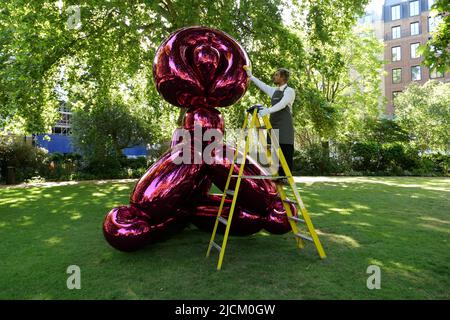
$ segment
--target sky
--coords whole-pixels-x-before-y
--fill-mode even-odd
[[[384,0],[373,0],[371,1],[370,1],[366,8],[367,11],[369,11],[369,9],[374,9],[382,7],[383,3],[384,5]]]

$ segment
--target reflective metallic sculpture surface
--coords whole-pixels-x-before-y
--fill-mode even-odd
[[[153,68],[154,78],[158,91],[164,99],[175,106],[187,108],[182,127],[188,134],[188,141],[177,132],[173,134],[171,147],[161,158],[154,163],[137,183],[132,193],[129,205],[114,208],[106,215],[103,226],[104,235],[109,244],[119,250],[128,251],[136,250],[148,244],[168,237],[191,223],[203,230],[211,232],[218,212],[221,196],[208,194],[213,183],[223,191],[232,160],[227,158],[227,154],[234,155],[235,147],[222,145],[223,153],[211,155],[214,163],[206,163],[201,156],[198,162],[177,164],[176,160],[186,155],[192,160],[214,140],[204,140],[195,136],[196,127],[202,130],[214,129],[223,134],[225,129],[223,117],[216,107],[224,107],[232,105],[242,97],[248,88],[248,78],[242,66],[251,64],[248,57],[240,45],[228,35],[221,31],[203,27],[190,27],[178,30],[169,36],[160,46],[156,53]],[[282,234],[291,230],[282,202],[277,194],[275,184],[269,179],[242,179],[232,223],[230,234],[243,236],[252,234],[264,229],[275,234]],[[269,175],[252,157],[248,157],[244,169],[244,175]],[[227,217],[231,204],[231,199],[226,199],[222,216]],[[235,164],[233,175],[239,173],[239,164]],[[232,191],[236,182],[236,177],[229,183]],[[196,150],[194,144],[200,143],[201,150]],[[297,214],[295,207],[291,206],[292,213]],[[182,153],[189,150],[187,155]]]

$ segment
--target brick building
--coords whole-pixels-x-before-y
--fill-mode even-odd
[[[450,73],[441,74],[435,71],[431,71],[426,67],[421,65],[423,58],[418,54],[417,49],[420,44],[426,43],[431,36],[431,33],[441,20],[430,16],[430,10],[433,0],[386,0],[383,5],[384,39],[385,48],[384,53],[386,75],[384,77],[384,91],[387,101],[386,114],[391,116],[395,114],[395,108],[394,101],[395,95],[404,90],[407,85],[413,81],[423,84],[430,79],[435,79],[441,81],[450,82]]]

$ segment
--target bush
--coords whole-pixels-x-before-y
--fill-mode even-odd
[[[83,172],[77,172],[72,175],[71,176],[69,180],[80,180],[78,181],[85,180],[96,180],[97,178],[98,177],[94,175],[89,173]]]
[[[352,166],[353,170],[358,171],[374,171],[378,169],[380,157],[381,147],[379,143],[373,142],[355,142],[352,147]]]
[[[148,163],[149,165],[152,163],[156,162],[156,160],[160,158],[165,152],[169,150],[170,146],[170,141],[167,141],[163,142],[152,145],[148,152]]]
[[[300,151],[294,150],[294,160],[293,173],[299,175],[325,175],[336,174],[343,171],[342,168],[342,163],[340,163],[339,158],[329,157],[329,149],[324,147],[319,144],[314,144]]]
[[[125,158],[121,160],[121,166],[124,168],[138,169],[139,168],[145,168],[148,166],[146,157],[142,156],[135,158]]]
[[[348,176],[363,176],[364,174],[363,172],[350,170],[351,171],[345,171],[344,170],[343,175]]]
[[[450,156],[441,154],[430,154],[420,156],[418,150],[401,141],[386,143],[381,143],[372,141],[358,142],[349,142],[333,143],[330,148],[330,154],[329,156],[326,148],[320,144],[311,145],[310,147],[294,151],[294,164],[293,173],[299,175],[340,175],[359,176],[363,175],[372,176],[426,176],[449,175],[449,168]]]
[[[83,163],[81,171],[92,175],[98,177],[99,179],[113,177],[120,175],[121,167],[121,160],[114,157],[105,156],[101,159],[90,159]]]
[[[147,170],[146,168],[137,168],[135,169],[129,168],[126,170],[127,174],[127,178],[131,179],[140,178],[144,175]]]
[[[399,164],[402,163],[405,157],[405,153],[403,145],[398,143],[393,143],[391,144],[386,144],[381,146],[380,151],[380,159],[378,167],[380,169],[388,170],[389,171],[396,167],[399,167]]]
[[[47,158],[48,150],[41,148],[36,148],[29,144],[24,142],[20,138],[9,136],[0,137],[0,173],[2,181],[6,181],[6,176],[8,167],[15,167],[15,177],[16,183],[22,182],[35,176],[47,176],[49,168],[48,156]]]
[[[428,154],[422,155],[420,164],[420,168],[426,171],[431,172],[438,174],[449,175],[449,173],[450,155],[440,154],[442,153],[438,153],[434,154]]]
[[[81,166],[81,160],[82,158],[80,154],[74,153],[63,154],[59,153],[48,154],[49,164],[49,172],[47,176],[48,179],[58,181],[71,180],[71,176],[77,171],[78,171]]]

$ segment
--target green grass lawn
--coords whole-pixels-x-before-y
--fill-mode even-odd
[[[302,250],[296,249],[292,235],[271,235],[263,232],[247,237],[232,237],[229,241],[222,270],[216,271],[217,253],[206,260],[205,255],[210,235],[191,226],[167,241],[149,246],[140,251],[132,253],[119,252],[108,245],[102,235],[102,222],[105,214],[114,206],[127,203],[134,183],[107,182],[103,183],[83,182],[73,185],[20,188],[0,188],[0,299],[450,299],[450,180],[442,178],[336,178],[298,183],[304,201],[312,218],[328,258],[320,261],[311,242]],[[381,267],[381,290],[370,290],[366,288],[367,267],[373,264]],[[66,286],[67,275],[66,270],[69,265],[78,265],[81,269],[81,290],[69,290]]]

